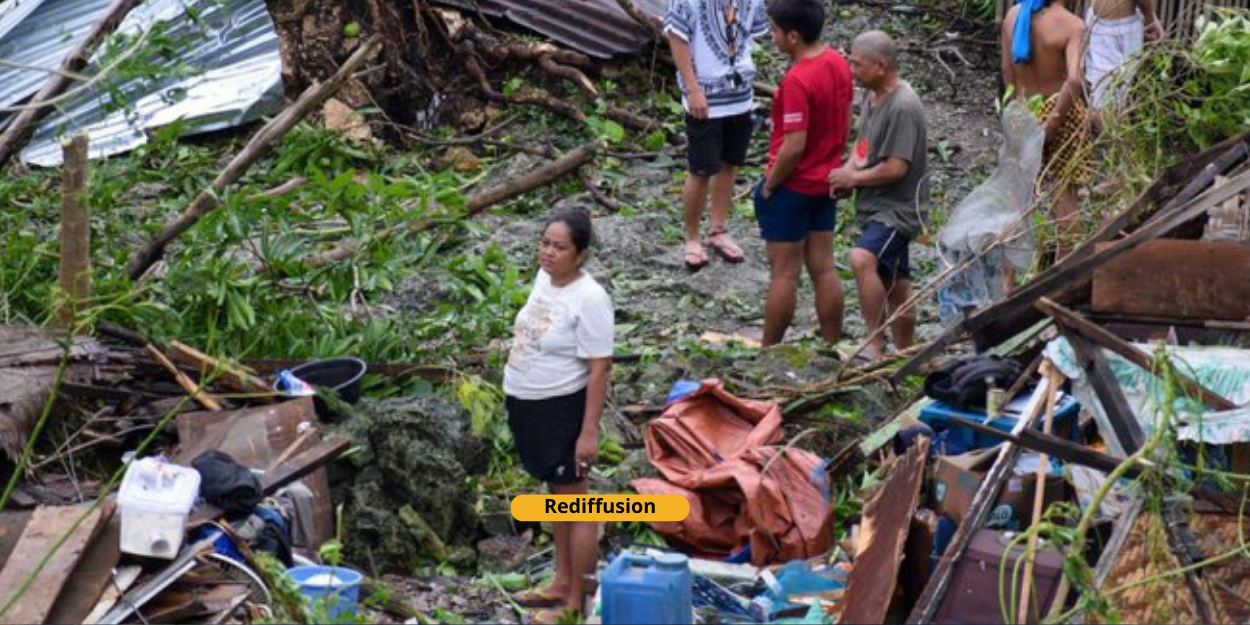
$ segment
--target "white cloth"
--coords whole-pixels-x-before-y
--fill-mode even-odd
[[[1126,59],[1144,45],[1144,20],[1140,12],[1132,16],[1114,19],[1096,18],[1091,9],[1087,9],[1085,22],[1089,31],[1089,43],[1085,60],[1085,78],[1091,89],[1091,100],[1094,108],[1101,108],[1115,99],[1115,92],[1110,88]]]
[[[587,273],[568,285],[561,287],[552,286],[550,275],[540,268],[527,302],[518,314],[514,327],[513,341],[504,374],[504,390],[507,395],[526,400],[539,400],[571,394],[585,387],[589,378],[589,366],[585,360],[612,356],[614,341],[614,316],[610,298],[601,286]]]
[[[722,118],[749,112],[754,108],[753,85],[756,70],[752,57],[754,40],[768,32],[769,24],[763,0],[669,0],[663,32],[676,35],[689,44],[696,77],[709,101],[709,118]],[[681,86],[683,107],[689,112],[689,105],[685,94],[688,90],[678,72],[678,81]],[[732,31],[727,25],[730,3],[734,6],[736,13]],[[736,45],[736,54],[731,57],[729,44],[731,36]],[[739,79],[736,84],[733,80],[735,70]]]

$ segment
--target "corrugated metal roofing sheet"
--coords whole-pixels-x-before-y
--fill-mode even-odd
[[[618,5],[617,0],[477,0],[476,5],[484,14],[503,17],[588,55],[601,58],[638,52],[650,38],[649,32],[635,21]],[[630,0],[643,13],[659,19],[663,18],[668,0]],[[460,8],[472,8],[473,0],[436,0],[443,4]]]
[[[58,136],[83,130],[89,133],[92,158],[131,150],[146,142],[146,131],[183,120],[185,134],[217,130],[245,123],[279,111],[283,105],[281,66],[276,32],[263,0],[149,0],[132,11],[119,28],[120,32],[135,34],[157,22],[169,23],[164,35],[179,43],[182,55],[161,60],[170,68],[180,63],[195,70],[192,76],[160,78],[154,81],[134,80],[119,86],[122,101],[115,101],[108,90],[100,87],[71,99],[41,125],[27,148],[20,155],[24,162],[53,167],[62,161]],[[60,1],[87,2],[95,0],[45,0],[50,3]],[[7,72],[0,72],[0,84],[8,80]],[[94,72],[94,60],[85,72]]]
[[[76,43],[87,34],[111,4],[111,0],[8,0],[0,5],[0,58],[31,67],[57,68]],[[34,70],[13,70],[4,67],[0,72],[0,107],[13,105],[33,95],[48,77],[46,72]]]

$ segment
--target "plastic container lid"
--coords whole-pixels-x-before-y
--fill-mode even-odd
[[[170,514],[185,514],[190,511],[199,493],[200,475],[195,469],[170,463],[155,457],[148,457],[131,462],[124,477],[118,496],[118,503],[121,509]]]

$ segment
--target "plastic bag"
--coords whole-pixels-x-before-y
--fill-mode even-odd
[[[957,272],[939,291],[940,315],[945,323],[958,319],[967,309],[977,307],[1003,297],[1003,270],[1007,263],[1022,271],[1033,264],[1036,248],[1030,221],[1026,216],[1033,205],[1036,180],[1041,167],[1044,130],[1022,102],[1014,100],[1003,110],[1002,121],[1004,143],[999,152],[999,163],[989,178],[979,185],[954,208],[947,223],[938,234],[940,254],[947,267],[959,266],[967,262],[968,266]],[[1004,243],[993,245],[1001,237]]]

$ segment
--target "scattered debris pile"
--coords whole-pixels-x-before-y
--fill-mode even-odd
[[[341,554],[326,550],[338,533],[327,465],[357,442],[352,462],[335,464],[336,493],[347,498],[348,552],[373,575],[385,569],[410,572],[418,561],[472,563],[478,530],[473,501],[466,499],[465,478],[481,460],[481,442],[464,431],[467,421],[459,407],[434,398],[349,405],[339,400],[357,398],[363,367],[342,380],[317,376],[333,370],[317,361],[294,372],[328,388],[316,396],[294,396],[239,365],[218,359],[174,341],[161,350],[126,329],[103,324],[100,331],[127,343],[106,343],[84,338],[68,340],[25,327],[0,326],[0,380],[11,391],[0,415],[6,461],[20,467],[8,481],[0,510],[0,623],[249,622],[264,618],[322,618],[333,604],[289,602],[292,593],[342,595],[342,610],[350,608],[347,589],[301,579],[300,571],[324,558],[331,578],[345,580],[355,573],[340,564]],[[350,427],[334,432],[344,414],[351,414]],[[61,436],[38,436],[40,431],[63,432]]]

